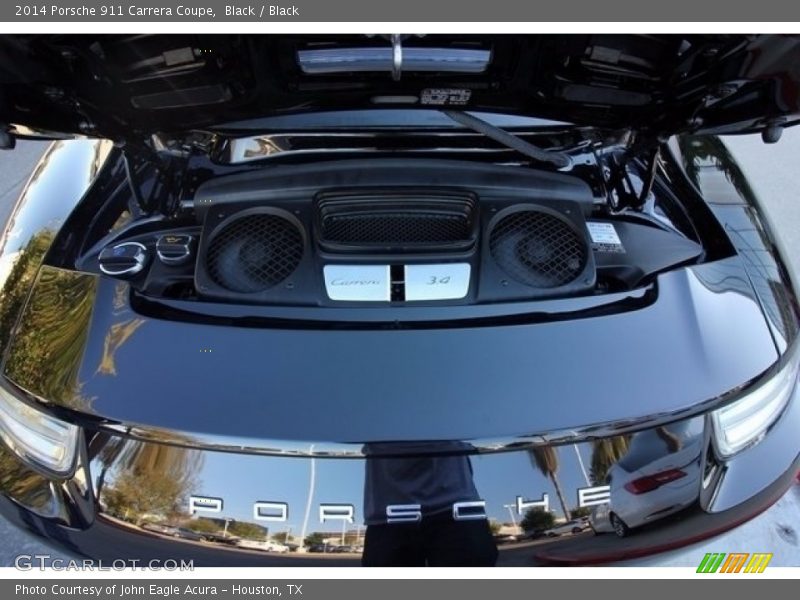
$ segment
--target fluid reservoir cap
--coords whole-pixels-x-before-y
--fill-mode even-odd
[[[186,234],[167,234],[159,237],[156,246],[157,256],[162,263],[169,265],[179,265],[187,262],[193,257],[194,237]]]
[[[146,266],[148,259],[148,252],[146,246],[137,242],[126,242],[107,247],[103,250],[98,257],[99,267],[102,272],[108,275],[117,276],[131,276],[140,272]]]

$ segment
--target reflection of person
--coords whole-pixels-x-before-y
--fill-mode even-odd
[[[683,443],[681,437],[677,434],[662,426],[657,428],[656,429],[656,433],[660,439],[666,443],[667,448],[670,453],[678,452],[681,448]]]
[[[631,439],[627,453],[619,461],[620,465],[630,473],[646,467],[651,464],[663,459],[669,455],[678,454],[687,444],[696,440],[699,434],[696,422],[692,418],[636,433]]]
[[[446,451],[461,452],[470,447],[460,443],[437,442],[424,444],[384,443],[365,445],[367,455],[364,500],[365,519],[367,526],[362,564],[369,566],[494,566],[497,558],[497,549],[486,518],[461,520],[454,519],[453,505],[460,502],[478,501],[479,497],[472,478],[472,467],[466,455],[441,455]],[[391,519],[386,515],[388,506],[390,515],[394,507],[404,517]],[[415,453],[407,457],[383,457],[379,455]]]

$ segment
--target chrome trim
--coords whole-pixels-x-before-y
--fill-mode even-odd
[[[126,246],[137,246],[140,250],[134,258],[135,262],[133,266],[123,269],[115,270],[104,267],[102,263],[98,261],[98,265],[101,272],[107,275],[113,276],[126,275],[134,275],[142,271],[147,261],[147,248],[143,244],[136,242],[126,242],[115,245],[114,248]]]
[[[185,249],[184,254],[178,257],[171,257],[165,256],[159,248],[161,240],[171,234],[167,234],[159,237],[156,246],[156,253],[159,260],[163,263],[169,265],[179,265],[185,263],[191,258],[192,253],[193,237],[187,234],[180,234],[189,238],[189,242],[179,245]]]
[[[610,496],[610,486],[604,485],[585,488],[578,488],[578,504],[582,507],[586,507],[608,503]]]
[[[368,139],[392,138],[391,132],[364,132],[358,133],[336,132],[286,132],[224,139],[215,153],[217,161],[223,164],[239,164],[282,156],[340,153],[371,153],[391,150],[392,153],[412,153],[416,152],[437,153],[445,152],[454,153],[511,153],[513,149],[502,147],[448,147],[444,145],[427,148],[390,148],[382,149],[368,143]],[[358,138],[365,139],[361,144],[345,147],[336,147],[329,141],[329,145],[310,148],[295,148],[295,141],[305,139],[331,138],[329,140],[344,140]],[[477,140],[486,139],[479,135],[471,132],[453,131],[455,132],[411,132],[403,134],[403,138],[416,137],[448,138],[473,138]],[[530,132],[518,132],[520,136],[537,135]]]
[[[476,501],[467,501],[454,503],[452,509],[452,517],[455,521],[478,520],[484,520],[488,518],[486,511],[486,502],[482,500]],[[469,509],[480,509],[480,512],[476,511]],[[461,513],[463,509],[465,512]]]
[[[411,522],[418,523],[422,521],[422,506],[419,504],[400,504],[396,505],[386,505],[386,521],[388,524],[403,523],[407,523]]]
[[[268,502],[258,501],[253,504],[253,519],[274,522],[285,522],[288,518],[288,512],[289,508],[287,502]]]
[[[390,72],[394,80],[399,80],[401,71],[410,72],[430,72],[441,71],[451,73],[482,73],[486,71],[491,59],[491,51],[475,49],[415,47],[402,47],[399,36],[392,36],[392,46],[351,48],[329,48],[297,51],[297,60],[302,72],[309,75],[337,74],[359,72]]]
[[[220,513],[223,508],[223,499],[215,497],[193,496],[189,496],[189,511],[191,515],[198,511]]]
[[[391,34],[392,54],[392,79],[395,81],[399,81],[401,77],[403,65],[403,54],[402,39],[400,35],[396,34]]]
[[[320,524],[330,520],[337,520],[344,521],[348,523],[354,523],[355,517],[355,507],[351,504],[335,504],[321,503],[319,506],[319,518]]]

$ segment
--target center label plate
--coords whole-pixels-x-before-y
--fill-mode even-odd
[[[391,281],[389,265],[325,265],[324,270],[324,277],[327,294],[331,300],[342,301],[381,301],[388,302],[391,298]]]
[[[429,301],[462,299],[468,294],[470,282],[471,266],[467,263],[404,265],[404,279],[395,283],[402,291],[405,301]],[[324,277],[327,294],[331,300],[340,301],[369,302],[391,302],[392,294],[391,265],[325,265],[324,270]]]
[[[410,301],[441,300],[449,300],[465,298],[469,289],[471,268],[469,263],[448,263],[444,264],[405,265],[405,300]]]

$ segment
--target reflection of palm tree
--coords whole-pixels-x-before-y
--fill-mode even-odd
[[[107,332],[105,337],[102,357],[99,365],[97,369],[97,373],[105,375],[116,375],[116,370],[114,357],[116,352],[145,321],[143,318],[135,318],[130,320],[112,325]]]
[[[528,452],[531,462],[540,472],[551,480],[554,486],[566,520],[569,520],[571,517],[561,485],[557,475],[559,465],[558,460],[557,449],[551,446],[535,447]]]
[[[82,396],[79,372],[88,339],[89,325],[94,304],[97,282],[95,276],[46,267],[42,267],[38,281],[20,320],[19,329],[8,354],[6,369],[9,378],[21,386],[50,401],[73,408],[85,410],[92,399]]]
[[[17,320],[26,300],[29,289],[32,284],[44,255],[51,244],[55,234],[52,230],[44,229],[33,236],[21,250],[0,291],[0,305],[2,309],[0,316],[0,347],[4,348],[10,338],[11,330]]]
[[[0,446],[0,491],[12,497],[25,500],[38,505],[46,505],[53,501],[50,497],[54,491],[43,477],[30,469],[8,450],[4,446]]]
[[[592,480],[595,485],[601,485],[605,484],[609,469],[614,464],[627,454],[629,446],[629,436],[616,436],[614,437],[601,439],[593,442],[593,446],[591,462],[591,476]]]

